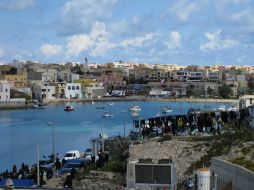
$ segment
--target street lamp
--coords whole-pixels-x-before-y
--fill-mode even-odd
[[[55,138],[54,129],[55,123],[51,122],[46,123],[49,125],[47,126],[51,126],[52,130],[52,150],[53,160],[54,162],[56,157],[55,154]]]

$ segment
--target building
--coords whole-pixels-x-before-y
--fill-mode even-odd
[[[82,98],[81,85],[80,83],[66,83],[65,92],[65,97],[68,99],[78,99]]]
[[[56,97],[55,86],[50,86],[46,84],[34,84],[32,87],[33,98],[38,100],[41,101],[45,99],[50,100],[55,99]]]
[[[11,85],[11,87],[15,87],[18,88],[27,86],[27,72],[23,72],[19,74],[6,74],[0,75],[0,79],[5,80],[7,80]]]
[[[88,99],[91,98],[91,99],[94,98],[102,97],[105,93],[104,87],[103,83],[95,82],[91,83],[90,82],[89,86],[83,88],[82,91],[83,97]]]
[[[52,84],[56,85],[55,86],[56,90],[56,97],[59,98],[65,98],[66,96],[65,97],[66,82],[57,82]]]
[[[4,80],[0,80],[0,102],[9,102],[10,100],[10,86],[9,82]]]
[[[254,104],[254,95],[243,95],[245,96],[241,96],[239,99],[239,109],[244,109],[250,107],[248,106],[253,106]]]
[[[204,72],[202,71],[193,71],[181,70],[179,71],[175,71],[173,75],[173,79],[177,81],[190,82],[197,82],[204,81]]]

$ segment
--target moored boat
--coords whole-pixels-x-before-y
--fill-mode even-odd
[[[223,105],[220,106],[216,109],[219,111],[226,111],[226,107]]]
[[[173,111],[169,106],[164,106],[162,109],[162,113],[169,113]]]
[[[71,112],[69,111],[74,111],[74,107],[72,106],[66,106],[64,109],[64,111]]]
[[[101,116],[105,118],[113,117],[113,114],[108,112],[106,112]]]
[[[138,106],[134,105],[130,107],[129,110],[133,112],[137,112],[141,111],[141,110],[140,106]]]

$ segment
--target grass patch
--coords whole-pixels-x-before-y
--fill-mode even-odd
[[[249,147],[243,147],[241,150],[241,152],[245,155],[251,152],[251,147],[247,146]]]
[[[240,157],[236,158],[230,161],[232,163],[243,167],[249,170],[254,172],[254,162],[250,160],[245,160],[245,158],[243,157]]]
[[[163,135],[163,136],[159,138],[157,142],[160,142],[169,141],[173,138],[172,137],[171,135]]]

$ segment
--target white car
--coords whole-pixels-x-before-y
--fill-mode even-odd
[[[77,150],[74,150],[66,152],[66,154],[64,156],[64,160],[66,160],[77,159],[81,157],[80,152]]]

